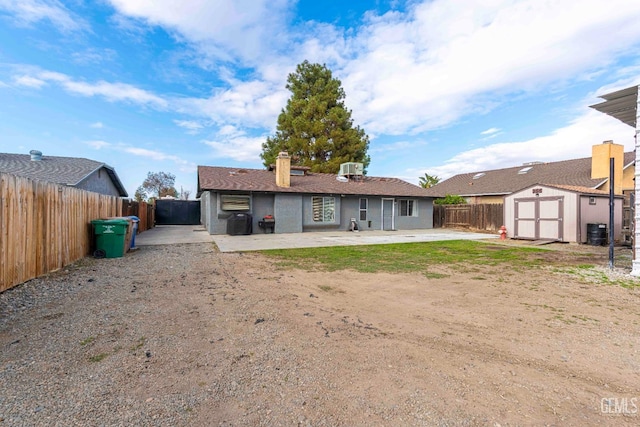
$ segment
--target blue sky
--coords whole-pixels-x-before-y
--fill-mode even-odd
[[[551,161],[590,156],[591,146],[610,139],[633,150],[635,130],[589,108],[603,94],[640,83],[640,2],[625,0],[451,0],[417,1],[360,0],[355,2],[304,0],[0,0],[0,152],[26,153],[35,148],[47,155],[85,157],[113,165],[131,196],[150,171],[176,174],[176,187],[196,193],[196,165],[261,168],[261,142],[274,133],[278,116],[290,94],[285,88],[286,78],[302,60],[326,64],[342,82],[354,120],[371,137],[369,175],[398,177],[415,183],[424,172],[446,178],[459,173],[514,166],[531,161]]]

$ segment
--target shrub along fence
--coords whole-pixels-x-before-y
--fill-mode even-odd
[[[461,205],[434,205],[433,216],[433,224],[434,228],[467,228],[473,230],[492,232],[497,232],[504,222],[503,204],[463,204]]]
[[[117,197],[104,195],[46,182],[41,182],[6,174],[0,174],[0,292],[38,276],[61,268],[91,253],[93,237],[91,219],[120,216],[122,209],[122,200]]]

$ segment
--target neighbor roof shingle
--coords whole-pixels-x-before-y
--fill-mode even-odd
[[[406,197],[428,197],[425,189],[396,178],[388,178],[363,176],[361,180],[351,180],[347,183],[336,180],[337,175],[316,173],[308,173],[304,176],[292,175],[290,188],[278,187],[275,182],[275,173],[267,170],[204,166],[198,166],[198,194],[206,190],[226,191],[321,194],[337,194]]]
[[[536,184],[563,185],[594,188],[607,180],[603,178],[591,179],[591,157],[564,161],[525,165],[502,169],[482,171],[460,174],[446,180],[427,190],[427,194],[432,197],[443,197],[449,194],[453,195],[468,196],[505,195]],[[635,152],[624,153],[624,167],[632,164],[635,159]],[[528,166],[532,167],[525,173],[517,173]],[[485,174],[474,180],[474,175]]]
[[[115,173],[113,168],[103,163],[84,158],[63,157],[51,156],[42,156],[42,160],[36,161],[32,161],[30,155],[4,153],[0,153],[0,172],[11,174],[35,180],[44,181],[70,186],[76,186],[94,172],[103,167],[107,170],[114,184],[122,196],[128,196],[126,190]]]

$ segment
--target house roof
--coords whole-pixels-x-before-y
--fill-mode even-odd
[[[346,182],[337,180],[337,174],[309,173],[303,176],[291,175],[289,188],[277,186],[275,180],[275,172],[266,170],[203,166],[198,166],[198,196],[204,191],[222,191],[286,193],[323,194],[334,194],[402,197],[429,197],[425,189],[396,178],[373,177],[365,176],[358,180],[350,180]]]
[[[456,175],[426,190],[428,195],[432,197],[443,197],[449,194],[466,197],[471,196],[486,196],[493,195],[500,196],[509,194],[535,184],[544,183],[548,185],[555,185],[574,186],[593,189],[604,183],[608,179],[591,179],[592,157],[545,163],[535,163],[502,169],[481,171]],[[624,167],[631,165],[635,159],[635,152],[624,153]]]
[[[107,172],[122,198],[129,195],[112,167],[100,162],[84,158],[48,156],[42,156],[42,160],[32,161],[30,155],[4,153],[0,153],[0,172],[6,173],[41,181],[51,182],[68,186],[77,186],[95,172],[102,168]]]

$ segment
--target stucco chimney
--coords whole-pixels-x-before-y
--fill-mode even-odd
[[[592,147],[591,179],[598,179],[609,178],[610,168],[610,158],[614,158],[614,194],[622,194],[622,186],[624,162],[624,147],[618,144],[614,144],[613,141],[605,141],[601,144],[597,144]],[[603,190],[608,191],[609,188],[608,183]]]
[[[42,159],[42,152],[41,152],[37,150],[31,150],[29,154],[30,154],[31,158],[30,157],[31,161],[41,161]]]
[[[290,187],[290,177],[291,163],[291,159],[287,152],[280,152],[276,160],[276,185],[280,187]]]

